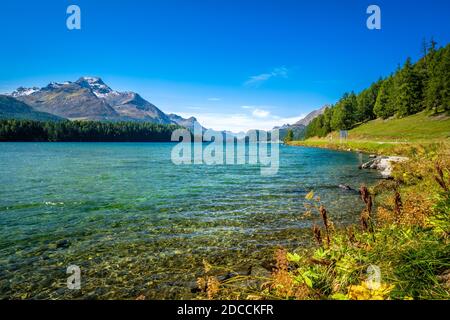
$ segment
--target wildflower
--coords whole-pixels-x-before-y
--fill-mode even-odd
[[[220,282],[219,281],[216,277],[210,276],[206,278],[208,279],[207,280],[206,291],[208,299],[212,300],[214,297],[219,291]]]
[[[306,200],[312,200],[314,196],[314,191],[310,191],[305,197]]]
[[[212,268],[211,264],[209,264],[204,258],[202,261],[204,268],[205,273],[208,273]]]
[[[369,288],[366,282],[363,282],[359,285],[353,285],[348,288],[348,292],[347,297],[353,300],[384,300],[389,299],[390,292],[394,289],[394,285],[382,284],[373,289]]]

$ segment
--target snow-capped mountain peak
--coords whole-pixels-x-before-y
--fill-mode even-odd
[[[110,94],[117,94],[117,92],[113,90],[108,86],[104,83],[102,79],[98,77],[81,77],[80,79],[76,81],[76,83],[83,87],[91,89],[94,94],[99,98],[104,98],[108,96]]]
[[[13,97],[16,97],[27,96],[32,94],[40,90],[41,89],[37,87],[27,88],[23,87],[19,87],[18,89],[11,93],[12,98]]]

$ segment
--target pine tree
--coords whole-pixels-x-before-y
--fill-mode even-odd
[[[373,110],[375,105],[379,90],[382,80],[377,81],[379,82],[374,83],[367,89],[361,92],[357,97],[357,101],[356,120],[358,122],[362,122],[374,119],[375,115]]]
[[[294,140],[294,134],[293,130],[289,128],[287,132],[286,136],[284,140],[284,142],[289,142]]]
[[[440,65],[438,73],[442,83],[441,87],[440,96],[442,100],[441,106],[445,111],[450,112],[450,46],[447,46],[444,50],[443,56]]]
[[[350,94],[346,93],[340,101],[336,104],[331,121],[331,126],[333,130],[346,130],[351,129],[355,122],[355,111],[357,107],[357,101],[356,96],[353,92]]]
[[[420,78],[414,69],[410,58],[408,58],[403,68],[396,76],[396,99],[395,99],[397,111],[398,116],[402,117],[416,113],[422,110],[422,90]]]
[[[392,76],[390,76],[381,83],[374,108],[374,112],[376,116],[385,119],[389,118],[395,114],[394,91],[394,80]]]
[[[438,69],[442,54],[442,50],[436,50],[436,44],[432,39],[427,59],[427,80],[425,85],[424,94],[424,104],[425,108],[429,110],[433,110],[437,113],[438,108],[441,103],[440,90],[441,83],[438,72]]]

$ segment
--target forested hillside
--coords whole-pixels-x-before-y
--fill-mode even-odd
[[[25,120],[0,120],[0,141],[29,141],[94,142],[100,141],[109,142],[162,142],[171,141],[171,135],[174,130],[181,127],[174,125],[166,125],[143,122],[110,122],[88,121],[61,121],[57,122],[51,121],[44,122]]]
[[[378,118],[386,119],[394,116],[400,118],[417,113],[423,110],[429,110],[434,113],[445,112],[450,112],[450,44],[442,48],[437,48],[435,41],[423,45],[424,56],[413,65],[410,58],[392,74],[385,78],[380,79],[358,94],[353,92],[344,94],[342,98],[333,106],[326,109],[324,113],[313,120],[306,129],[306,138],[317,136],[322,137],[335,130],[348,130],[362,123]]]

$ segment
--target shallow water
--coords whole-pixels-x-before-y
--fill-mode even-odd
[[[309,244],[311,237],[311,226],[318,217],[303,219],[305,196],[310,190],[314,190],[328,210],[335,224],[340,225],[356,222],[363,206],[356,193],[344,191],[337,187],[342,183],[357,188],[363,183],[370,184],[380,177],[377,172],[357,170],[357,166],[366,157],[354,153],[296,147],[280,146],[280,168],[277,176],[261,176],[259,166],[249,165],[208,166],[204,165],[174,165],[169,158],[173,144],[157,143],[0,143],[0,298],[104,298],[134,298],[142,294],[149,298],[192,298],[191,288],[202,268],[202,258],[214,264],[231,266],[260,264],[262,260],[271,258],[274,248],[280,245],[292,248]],[[73,264],[81,267],[82,291],[66,290],[66,267]]]

